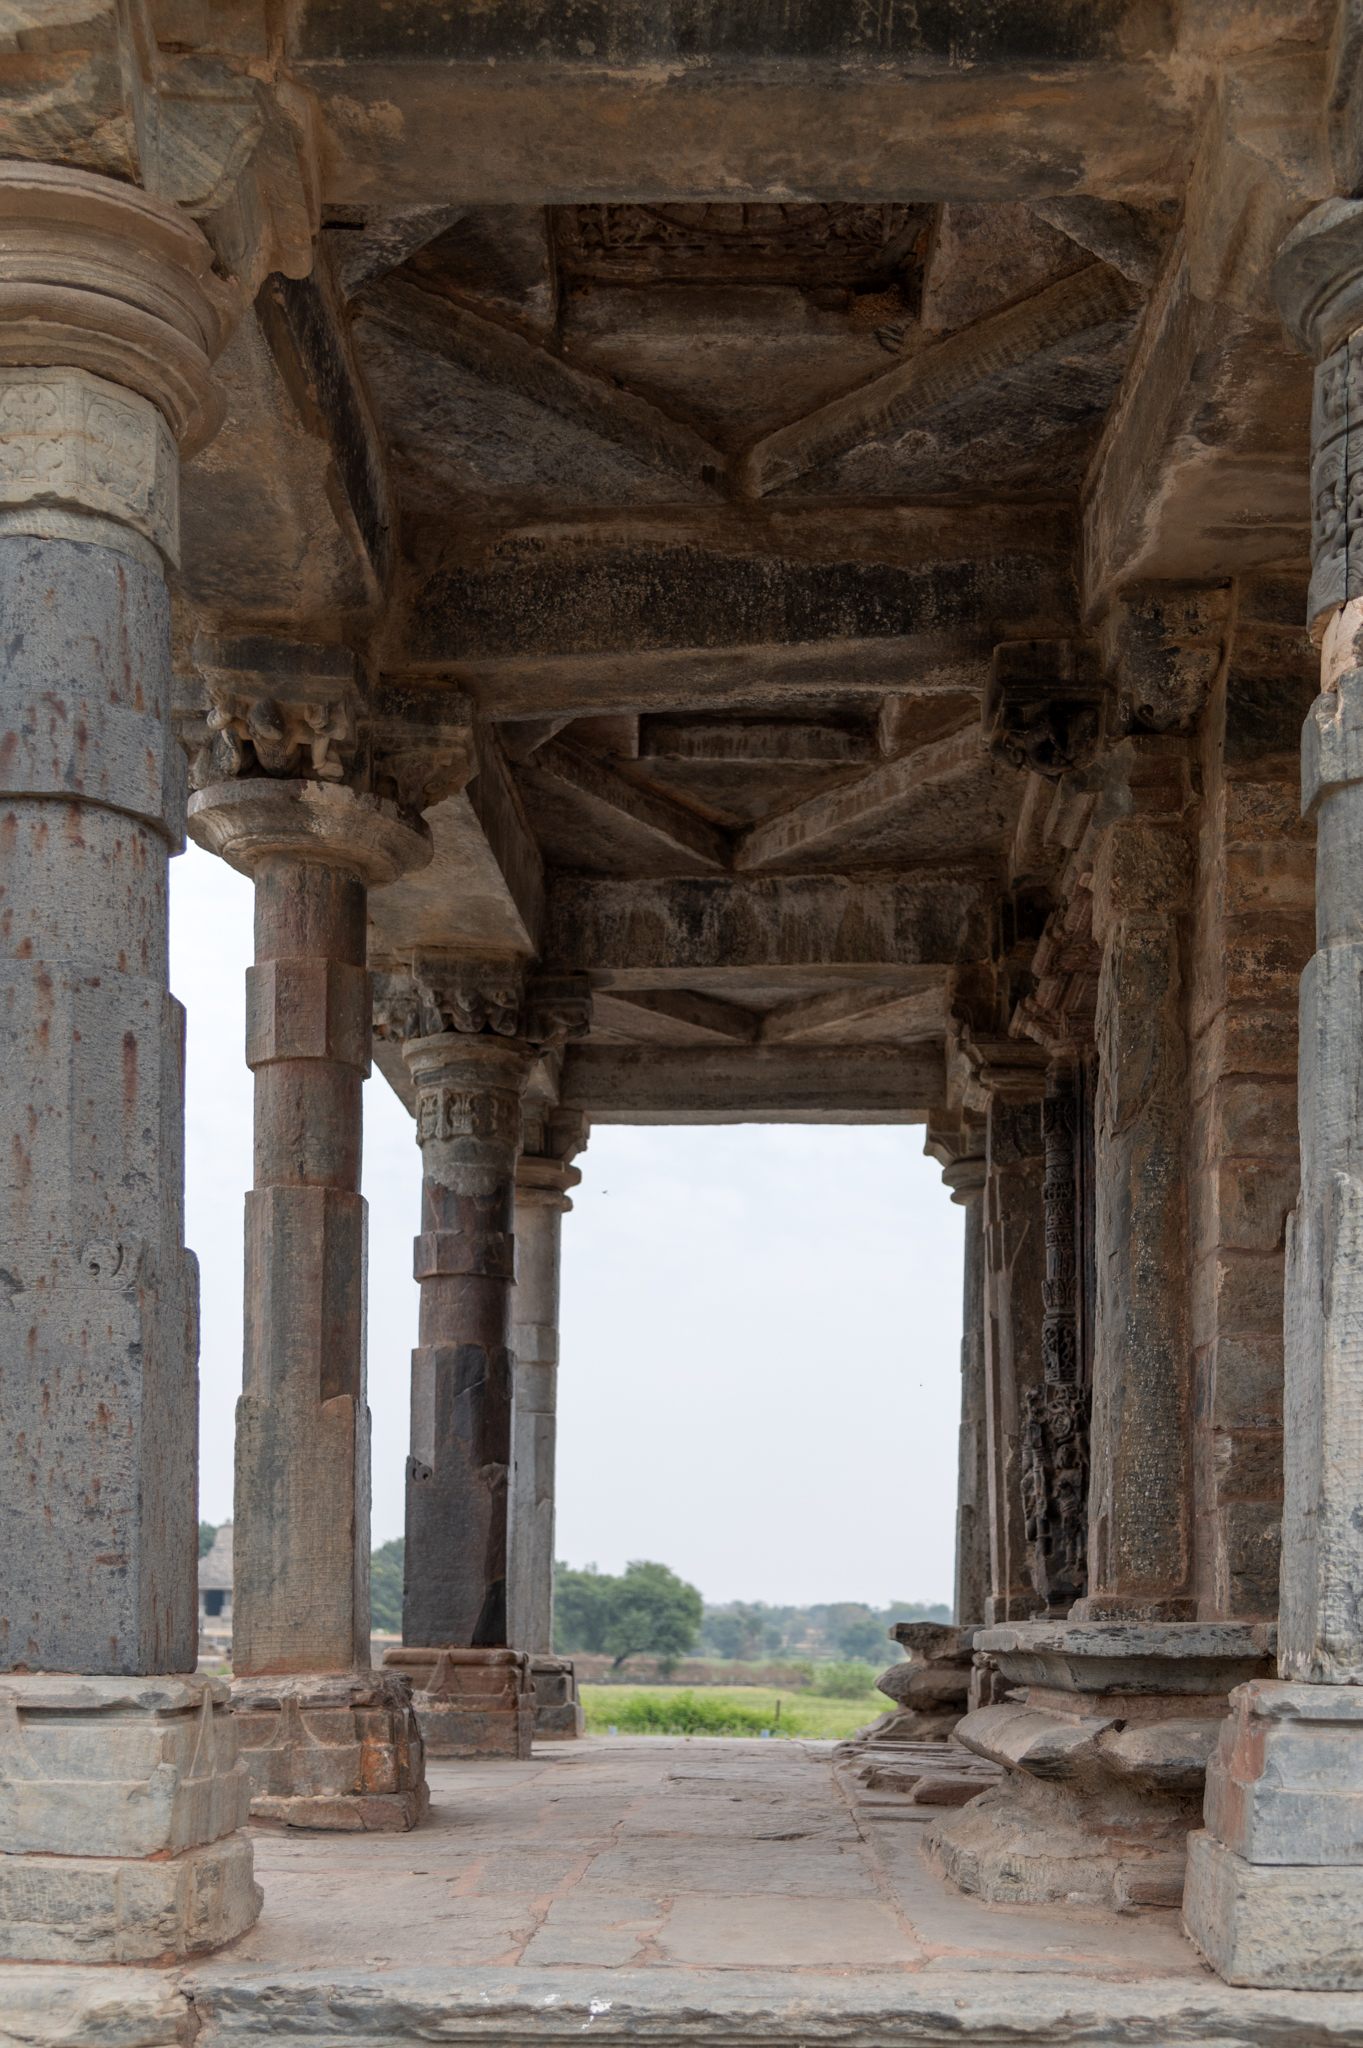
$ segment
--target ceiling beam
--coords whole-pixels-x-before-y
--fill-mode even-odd
[[[673,855],[680,853],[709,869],[723,871],[732,866],[732,835],[665,794],[642,787],[604,758],[560,739],[553,739],[539,746],[521,773],[531,788],[541,777],[562,784],[593,809],[606,813],[615,823],[625,820],[633,835]]]
[[[690,427],[674,420],[647,401],[602,378],[582,372],[512,330],[480,316],[439,293],[392,276],[364,293],[352,310],[360,337],[368,323],[381,328],[392,340],[458,366],[488,384],[510,392],[611,443],[663,477],[678,478],[703,495],[724,496],[725,458]]]
[[[723,969],[954,965],[981,960],[989,955],[998,883],[992,870],[974,871],[957,865],[868,878],[819,875],[786,877],[726,876],[628,881],[559,875],[550,881],[543,955],[584,971]]]
[[[666,1041],[674,1034],[671,1042],[724,1043],[754,1043],[758,1037],[762,1018],[754,1009],[697,992],[681,990],[598,991],[594,995],[594,1014],[599,1011],[612,1028],[627,1035]]]
[[[853,782],[843,782],[792,807],[760,820],[743,832],[734,854],[734,868],[741,873],[813,850],[870,826],[886,815],[920,801],[928,787],[971,774],[1008,778],[1012,772],[990,762],[977,725],[973,725],[882,765]]]
[[[586,1114],[593,1123],[706,1125],[737,1122],[918,1123],[945,1103],[945,1063],[942,1048],[733,1046],[727,1047],[593,1046],[590,1041],[569,1047],[560,1086],[560,1104]]]
[[[1118,270],[1097,262],[1054,283],[1031,298],[979,322],[918,353],[898,367],[767,436],[746,453],[742,467],[742,484],[758,498],[868,441],[901,437],[909,426],[946,407],[957,405],[1007,372],[1088,329],[1129,317],[1140,303],[1137,291]]]
[[[760,1043],[773,1044],[822,1038],[840,1042],[852,1036],[863,1041],[879,1037],[887,1041],[911,1038],[943,1038],[947,1024],[945,977],[934,987],[906,993],[902,988],[864,987],[834,991],[785,1004],[767,1014],[761,1021]]]

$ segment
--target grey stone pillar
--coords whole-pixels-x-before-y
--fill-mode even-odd
[[[955,1196],[964,1206],[963,1327],[961,1349],[961,1414],[959,1437],[954,1613],[958,1624],[982,1621],[989,1590],[988,1470],[985,1401],[985,1290],[984,1193],[982,1188]],[[983,1162],[979,1162],[979,1179],[983,1181]]]
[[[451,1031],[411,1041],[404,1052],[417,1093],[417,1135],[423,1159],[422,1232],[416,1241],[415,1272],[421,1288],[420,1343],[413,1357],[411,1455],[408,1468],[403,1644],[488,1649],[507,1646],[507,1536],[514,1358],[511,1346],[515,1180],[521,1130],[521,1100],[537,1053],[519,1038]]]
[[[513,1310],[514,1383],[508,1567],[508,1641],[536,1657],[552,1655],[559,1293],[561,1218],[573,1207],[566,1190],[580,1181],[581,1173],[567,1162],[523,1153],[516,1168],[515,1205],[517,1268]]]
[[[990,1576],[984,1618],[989,1623],[1033,1616],[1041,1605],[1032,1583],[1023,1496],[1024,1428],[1030,1390],[1043,1384],[1042,1335],[1045,1253],[1042,1197],[1044,1158],[1040,1102],[1013,1102],[995,1096],[988,1109],[987,1176],[984,1199],[985,1291],[985,1408],[990,1560]]]
[[[7,1476],[0,1498],[0,1701],[11,1727],[0,1765],[0,1956],[48,1961],[132,1961],[213,1946],[242,1932],[260,1911],[249,1843],[237,1833],[249,1795],[221,1682],[196,1679],[197,1267],[183,1244],[183,1015],[167,987],[167,860],[183,843],[185,771],[170,725],[170,607],[163,566],[178,559],[178,442],[191,452],[211,436],[221,410],[209,363],[225,339],[232,311],[201,234],[171,207],[123,184],[70,170],[0,162],[0,232],[5,282],[0,321],[0,843],[4,848],[0,946],[0,1118],[4,1214],[0,1356]]]
[[[366,1363],[367,1216],[360,1190],[363,1080],[368,1073],[373,999],[365,961],[367,892],[429,862],[432,837],[422,818],[335,779],[305,779],[312,750],[290,776],[251,774],[202,787],[190,802],[190,828],[196,840],[255,881],[256,963],[248,972],[247,1060],[255,1076],[255,1187],[246,1199],[244,1384],[237,1412],[233,1641],[234,1692],[255,1789],[253,1815],[310,1827],[406,1828],[420,1820],[428,1801],[408,1680],[370,1670],[370,1466]],[[344,675],[354,660],[342,651],[260,639],[197,647],[200,668],[248,684],[258,723],[285,733],[288,686],[301,687],[326,711],[325,670]]]
[[[1363,1686],[1363,1514],[1363,1351],[1357,1334],[1363,1319],[1363,544],[1355,546],[1363,466],[1363,332],[1363,202],[1335,199],[1310,213],[1283,245],[1275,279],[1281,311],[1295,338],[1317,358],[1312,430],[1313,571],[1307,613],[1322,654],[1321,693],[1304,723],[1301,807],[1317,824],[1316,952],[1301,978],[1299,1064],[1300,1194],[1288,1231],[1285,1315],[1284,1492],[1278,1680],[1242,1687],[1208,1776],[1205,1831],[1191,1845],[1184,1922],[1215,1967],[1233,1983],[1357,1990],[1363,1983]]]

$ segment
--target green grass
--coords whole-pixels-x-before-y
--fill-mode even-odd
[[[611,1724],[622,1734],[757,1736],[765,1726],[774,1737],[842,1738],[893,1704],[873,1690],[858,1700],[833,1699],[815,1694],[754,1687],[669,1688],[660,1686],[586,1685],[580,1687],[589,1734],[604,1734]]]

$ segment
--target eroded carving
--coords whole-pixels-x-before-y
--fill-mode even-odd
[[[849,285],[891,275],[916,256],[915,245],[931,221],[928,208],[909,204],[803,203],[583,205],[558,209],[557,230],[561,261],[569,271],[622,281],[645,282],[663,278],[781,277],[782,281]]]
[[[157,407],[145,398],[82,370],[0,368],[0,513],[13,515],[50,506],[113,520],[150,540],[170,562],[179,560],[178,458],[174,441]],[[18,531],[12,516],[6,524]]]
[[[1076,1164],[1079,1118],[1072,1077],[1063,1071],[1049,1075],[1041,1119],[1046,1162],[1043,1195],[1046,1272],[1043,1284],[1043,1382],[1024,1393],[1021,1484],[1024,1521],[1033,1585],[1052,1612],[1063,1613],[1087,1591],[1088,1393],[1082,1376],[1078,1330],[1079,1242]]]
[[[584,973],[563,973],[536,975],[529,984],[522,1035],[534,1044],[548,1049],[585,1038],[590,1030],[592,1018],[592,995],[589,977]]]
[[[1052,781],[1089,764],[1099,751],[1103,730],[1104,686],[1095,653],[1079,643],[1061,641],[1004,643],[996,648],[982,711],[982,735],[996,757]]]
[[[1161,584],[1127,591],[1113,603],[1103,625],[1101,639],[1105,670],[1116,691],[1116,719],[1119,731],[1191,732],[1196,726],[1223,658],[1231,598],[1228,589],[1194,585]]]

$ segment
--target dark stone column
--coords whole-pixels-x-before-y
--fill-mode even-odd
[[[1015,1620],[1036,1613],[1040,1604],[1032,1582],[1024,1506],[1023,1475],[1027,1452],[1026,1430],[1032,1390],[1043,1385],[1042,1333],[1045,1256],[1042,1190],[1045,1165],[1039,1102],[1011,1102],[995,1096],[988,1111],[985,1207],[985,1406],[990,1527],[990,1582],[985,1621]]]
[[[403,1644],[488,1649],[507,1645],[508,1486],[512,1456],[514,1205],[523,1093],[537,1054],[534,1047],[519,1039],[454,1031],[414,1040],[404,1050],[417,1094],[417,1136],[423,1160],[422,1232],[415,1242],[415,1275],[421,1286],[420,1344],[413,1356],[412,1450],[408,1465]]]
[[[982,1621],[989,1590],[988,1470],[985,1401],[985,1289],[984,1196],[983,1187],[961,1197],[964,1209],[963,1333],[961,1347],[961,1418],[959,1430],[958,1485],[954,1611],[958,1624]]]

